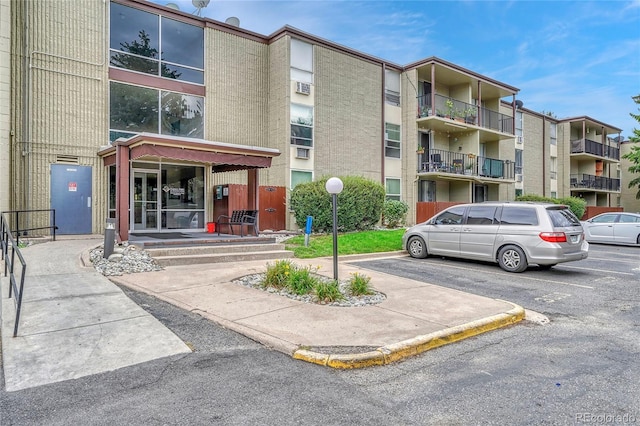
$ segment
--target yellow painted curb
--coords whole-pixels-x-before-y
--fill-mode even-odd
[[[338,369],[352,369],[384,365],[404,359],[447,344],[452,343],[490,331],[517,323],[525,318],[525,310],[521,307],[505,300],[514,307],[506,312],[462,325],[449,328],[425,335],[381,347],[373,351],[357,354],[325,354],[304,349],[299,349],[293,352],[292,358]]]

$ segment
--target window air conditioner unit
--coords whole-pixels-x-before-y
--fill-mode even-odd
[[[523,142],[523,136],[518,136],[515,138],[517,138],[516,140],[518,144],[522,144]]]
[[[516,182],[522,182],[523,178],[522,174],[518,174],[514,175],[516,176]]]
[[[310,95],[310,83],[298,82],[296,82],[296,93],[302,94],[305,95]]]
[[[297,147],[296,150],[296,158],[301,159],[309,159],[310,155],[310,150],[307,148],[303,148]]]

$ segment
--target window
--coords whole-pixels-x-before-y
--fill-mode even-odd
[[[400,158],[400,125],[393,124],[389,123],[385,123],[385,157]]]
[[[204,84],[204,29],[199,27],[112,2],[111,6],[110,49],[110,62],[111,66],[163,77],[200,84]]]
[[[455,206],[445,211],[436,217],[435,224],[442,224],[446,225],[451,224],[461,224],[466,206]]]
[[[518,174],[522,174],[523,170],[523,150],[521,149],[516,149],[515,152],[515,173]]]
[[[290,74],[291,80],[307,83],[313,83],[313,45],[296,39],[291,39],[291,43]]]
[[[520,111],[516,111],[515,120],[515,134],[517,138],[521,143],[523,139],[523,113]]]
[[[550,178],[553,179],[557,179],[557,157],[550,157]]]
[[[498,209],[494,206],[483,206],[479,205],[477,206],[470,206],[468,214],[466,223],[470,225],[490,225],[496,223],[498,223],[495,217],[496,209]]]
[[[435,181],[424,180],[420,180],[418,188],[418,201],[423,202],[432,202],[436,201],[436,185]]]
[[[112,165],[108,167],[109,177],[109,190],[108,213],[107,218],[116,218],[116,187],[117,183],[116,176],[116,167]]]
[[[579,226],[580,222],[570,209],[565,207],[553,207],[546,210],[552,222],[554,227],[562,227]]]
[[[301,171],[291,170],[291,183],[290,188],[293,189],[299,184],[302,183],[312,182],[313,178],[313,173],[309,171]]]
[[[401,201],[401,180],[397,178],[385,178],[386,196],[387,200],[396,200]]]
[[[311,147],[313,144],[313,107],[295,104],[291,104],[290,110],[291,132],[291,144]]]
[[[204,179],[205,171],[204,167],[183,165],[161,164],[161,175],[162,189],[159,194],[161,198],[161,213],[162,229],[174,229],[205,228],[205,211]]]
[[[400,105],[400,73],[396,71],[390,70],[385,70],[385,99],[387,104],[398,106]]]
[[[633,223],[640,222],[640,217],[624,214],[620,215],[620,216],[618,221],[622,223]]]
[[[553,145],[557,145],[557,124],[555,123],[550,123],[550,144]]]
[[[505,206],[502,211],[500,223],[504,225],[538,225],[538,219],[537,214],[534,208],[513,207]]]
[[[616,221],[617,215],[618,214],[605,214],[594,218],[592,220],[593,223],[612,223]]]
[[[129,137],[134,134],[145,132],[196,138],[204,138],[204,99],[201,97],[114,82],[110,82],[110,140],[113,141],[119,137]]]

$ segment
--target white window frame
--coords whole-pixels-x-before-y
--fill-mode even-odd
[[[390,158],[401,158],[401,125],[392,123],[385,122],[385,157]],[[398,139],[396,140],[390,138],[389,130],[389,126],[397,126]],[[397,150],[398,155],[396,156],[386,154],[390,149],[390,152],[394,152]],[[392,130],[395,132],[395,129]]]
[[[396,178],[388,177],[389,178],[385,178],[385,185],[386,199],[392,200],[396,200],[401,201],[402,187],[402,181],[400,178]],[[392,181],[397,181],[398,189],[399,193],[390,193],[389,190],[389,182]]]
[[[302,183],[312,182],[313,180],[313,171],[306,170],[292,169],[290,171],[290,189],[293,190],[296,185]],[[310,180],[302,182],[303,181],[297,182],[295,186],[293,177],[294,173],[307,174],[310,176]]]
[[[290,45],[290,76],[291,80],[313,84],[313,45],[297,39],[292,38]]]
[[[550,123],[550,145],[557,145],[557,124],[555,123]]]

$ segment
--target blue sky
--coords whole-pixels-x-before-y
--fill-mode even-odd
[[[640,0],[562,1],[359,1],[355,0],[329,1],[308,0],[304,1],[212,1],[200,11],[201,15],[221,22],[232,16],[239,18],[241,27],[267,36],[286,24],[311,34],[400,65],[405,65],[424,58],[435,56],[520,89],[518,96],[530,110],[552,112],[559,118],[586,115],[621,129],[626,140],[639,125],[628,113],[638,113],[638,106],[630,97],[640,94]],[[197,13],[191,0],[153,0],[160,5],[175,3],[183,12]]]

